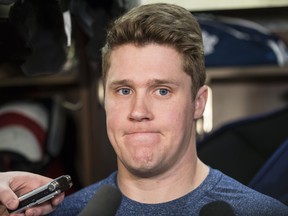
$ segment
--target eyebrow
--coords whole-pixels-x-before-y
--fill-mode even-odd
[[[128,85],[132,85],[133,81],[132,83],[132,80],[126,79],[122,79],[124,80],[118,80],[112,81],[109,85],[109,87],[117,86]]]
[[[179,82],[172,79],[154,79],[150,80],[146,83],[145,84],[146,86],[159,85],[165,85],[170,84],[175,85],[179,85]],[[109,87],[125,85],[130,86],[132,86],[134,82],[132,80],[128,79],[124,79],[122,80],[118,80],[112,81],[109,85]]]

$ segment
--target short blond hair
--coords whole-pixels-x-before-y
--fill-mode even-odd
[[[177,5],[161,3],[154,4],[142,5],[132,9],[119,18],[114,21],[108,30],[107,33],[106,43],[102,50],[102,72],[104,83],[106,82],[107,73],[110,66],[110,55],[114,48],[125,44],[132,43],[138,46],[143,46],[150,43],[156,43],[162,45],[167,45],[176,49],[183,57],[183,70],[192,78],[192,94],[194,99],[199,88],[205,84],[206,75],[205,71],[204,52],[201,30],[196,18],[187,10]]]

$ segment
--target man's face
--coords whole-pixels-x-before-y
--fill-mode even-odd
[[[190,154],[191,146],[194,145],[194,118],[198,118],[202,113],[203,110],[199,112],[195,112],[195,105],[198,102],[192,102],[191,83],[191,78],[183,71],[181,55],[177,51],[170,47],[156,44],[149,44],[144,46],[138,47],[131,44],[127,44],[118,47],[112,51],[111,58],[111,64],[107,76],[107,80],[105,88],[105,107],[107,119],[107,130],[110,141],[118,157],[118,167],[127,170],[131,173],[138,175],[147,176],[156,175],[167,170],[176,164],[183,158]]]

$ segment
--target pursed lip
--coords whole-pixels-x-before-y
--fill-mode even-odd
[[[161,133],[159,131],[145,130],[133,130],[131,131],[125,131],[124,133],[124,137],[125,135],[129,135],[144,134],[150,134]]]

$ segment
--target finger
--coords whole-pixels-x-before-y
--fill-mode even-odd
[[[30,208],[25,211],[25,216],[32,216],[45,215],[52,212],[52,211],[57,207],[50,204],[46,203],[44,204],[43,204],[36,206]]]
[[[12,214],[8,214],[6,215],[13,216],[25,216],[24,213],[10,213]]]
[[[18,205],[19,203],[18,198],[14,192],[9,188],[4,187],[0,187],[0,192],[1,196],[0,197],[0,201],[6,208],[11,209],[15,209]]]
[[[34,206],[30,208],[25,211],[25,216],[46,215],[45,214],[51,213],[64,199],[65,195],[66,194],[62,193],[61,194],[55,197],[49,201],[46,202],[36,206]]]
[[[65,195],[65,193],[61,193],[61,194],[53,198],[51,201],[52,206],[56,206],[55,207],[59,205],[64,199]]]
[[[0,206],[0,215],[3,216],[8,216],[9,215],[5,206],[1,205]]]

